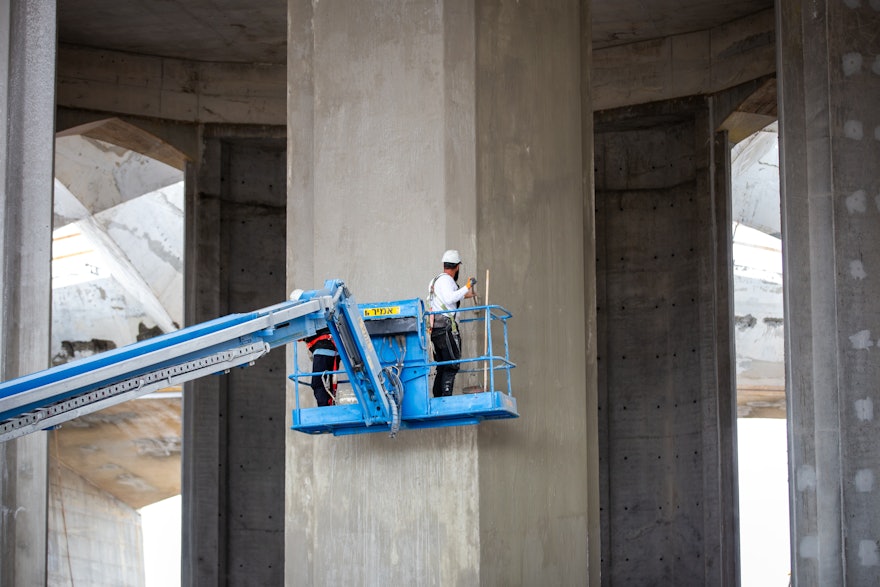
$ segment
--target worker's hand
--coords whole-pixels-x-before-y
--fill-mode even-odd
[[[477,282],[476,278],[472,277],[468,278],[468,279],[466,284],[467,288],[472,290],[474,286],[475,286]]]

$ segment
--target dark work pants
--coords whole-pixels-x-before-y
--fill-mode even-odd
[[[333,405],[334,401],[327,391],[325,387],[320,373],[326,371],[335,371],[338,367],[338,356],[330,356],[319,354],[313,355],[312,371],[317,374],[312,376],[311,381],[311,386],[318,406],[324,406]]]
[[[434,348],[434,360],[438,362],[444,361],[457,360],[461,359],[461,341],[459,332],[453,332],[450,327],[432,330],[431,338]],[[459,363],[454,365],[438,365],[432,391],[434,397],[452,396],[455,378],[460,367]]]

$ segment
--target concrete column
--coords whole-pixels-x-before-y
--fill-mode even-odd
[[[283,584],[284,500],[285,378],[284,353],[276,351],[245,369],[237,369],[225,375],[200,379],[187,387],[184,396],[182,497],[183,507],[182,577],[185,585],[251,584],[276,585]],[[196,168],[187,172],[186,322],[191,325],[236,312],[249,312],[286,300],[284,270],[285,238],[285,146],[282,129],[223,126],[205,128],[202,153]]]
[[[52,208],[54,121],[55,0],[4,0],[0,5],[0,217],[0,237],[2,241],[2,271],[0,277],[3,310],[0,314],[0,378],[7,379],[48,367],[49,353]],[[0,485],[0,585],[40,585],[46,582],[47,450],[45,433],[37,433],[21,439],[0,444],[0,467],[4,472]]]
[[[588,580],[587,382],[595,373],[585,342],[592,337],[584,309],[592,304],[592,290],[585,292],[584,256],[592,258],[591,227],[584,227],[589,182],[584,183],[582,129],[581,41],[590,43],[579,3],[507,2],[369,2],[340,5],[289,0],[288,287],[313,288],[328,278],[344,278],[360,302],[425,297],[429,280],[441,270],[440,257],[447,247],[461,250],[465,274],[484,279],[490,269],[489,301],[512,309],[511,346],[515,361],[514,388],[523,416],[517,421],[483,423],[479,427],[405,431],[393,440],[382,434],[344,437],[289,435],[287,456],[286,579],[288,584],[392,584],[422,585],[585,584]]]
[[[732,270],[730,262],[729,161],[726,140],[714,136],[712,98],[692,98],[595,114],[596,210],[600,457],[602,490],[602,576],[604,584],[736,585],[738,580],[738,542],[736,537],[735,424],[730,289]]]
[[[876,2],[845,1],[804,3],[787,0],[777,3],[780,83],[780,148],[788,402],[793,584],[798,585],[867,585],[880,583],[880,461],[877,450],[880,438],[874,406],[880,371],[877,349],[880,332],[880,300],[876,295],[880,273],[880,200],[877,193],[880,186],[880,60],[880,11]]]

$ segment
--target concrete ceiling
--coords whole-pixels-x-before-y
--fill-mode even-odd
[[[202,61],[211,61],[280,64],[286,62],[287,0],[268,0],[260,2],[247,0],[58,0],[59,38],[64,43],[142,54]],[[743,0],[739,2],[721,2],[717,0],[594,0],[592,4],[593,47],[598,48],[653,39],[712,28],[773,6],[772,0]]]

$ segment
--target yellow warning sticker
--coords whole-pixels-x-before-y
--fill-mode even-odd
[[[400,314],[401,310],[400,306],[392,306],[388,307],[366,308],[363,311],[364,317],[386,317]]]

